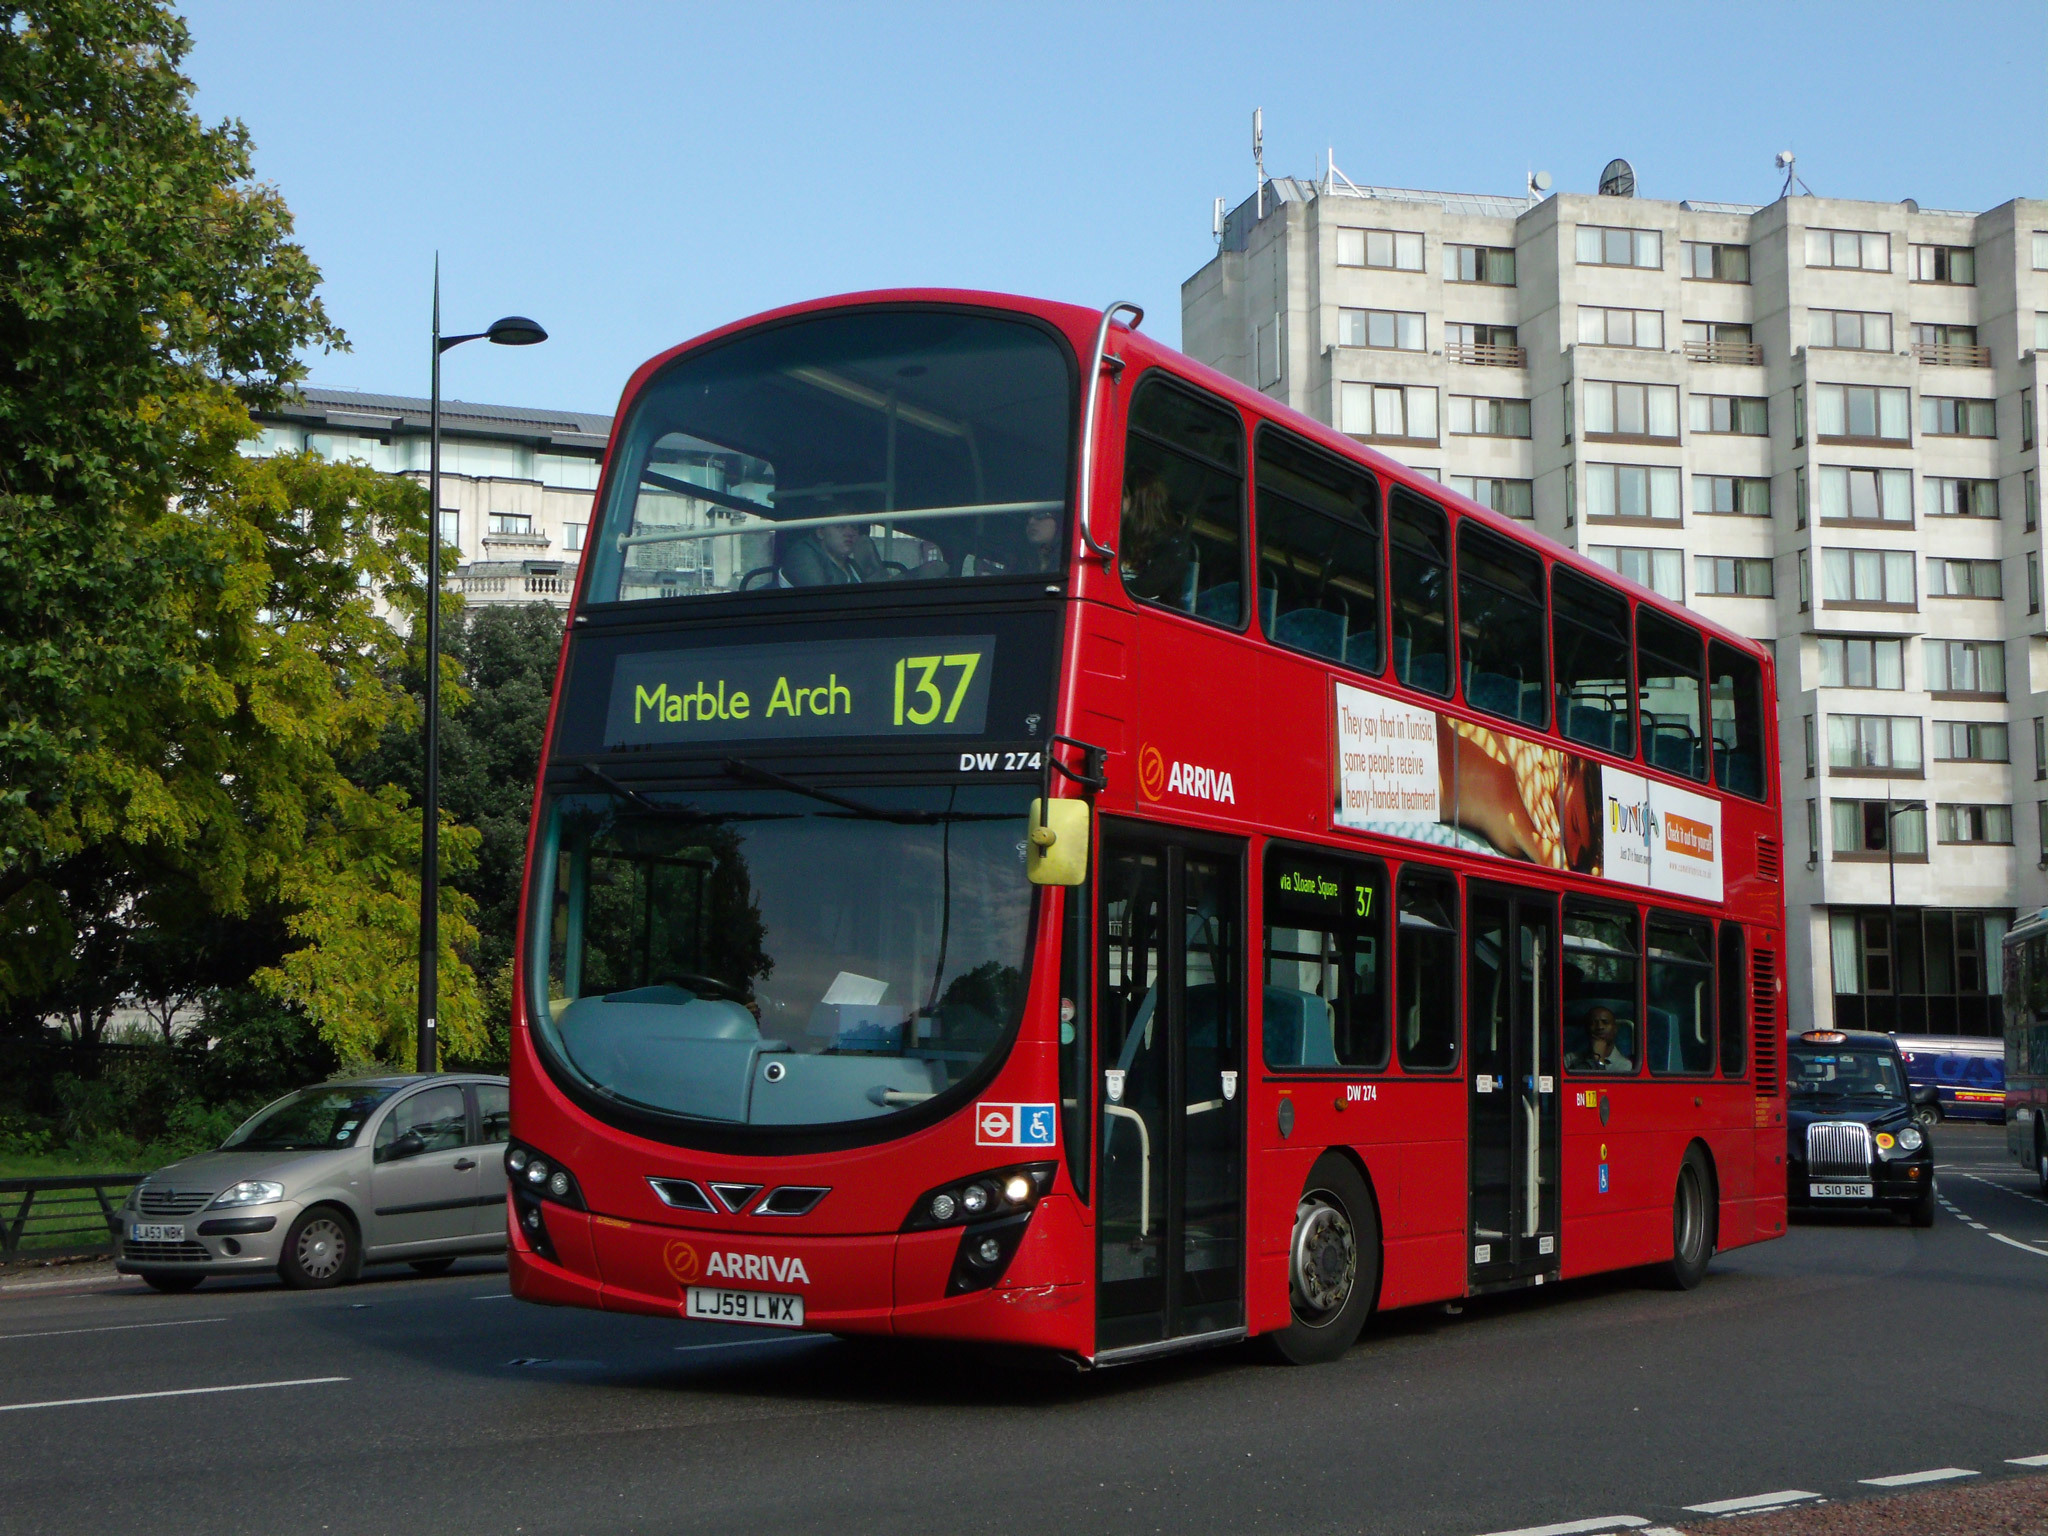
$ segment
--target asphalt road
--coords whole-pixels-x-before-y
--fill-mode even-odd
[[[302,1294],[251,1281],[163,1297],[137,1286],[0,1292],[0,1532],[775,1532],[1370,1532],[1462,1536],[1559,1524],[1583,1531],[1696,1523],[1698,1506],[1793,1492],[1839,1499],[1881,1491],[1869,1481],[1946,1470],[2011,1476],[2013,1459],[2048,1456],[2048,1205],[1993,1131],[1944,1126],[1937,1135],[1944,1208],[1932,1230],[1838,1218],[1796,1226],[1784,1240],[1720,1256],[1700,1290],[1671,1295],[1620,1276],[1377,1320],[1343,1362],[1306,1371],[1270,1365],[1251,1347],[1080,1377],[1019,1373],[968,1356],[530,1307],[507,1298],[502,1272],[476,1266],[441,1279],[375,1278],[349,1290]]]

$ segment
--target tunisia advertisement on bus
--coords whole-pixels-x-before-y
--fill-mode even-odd
[[[1466,849],[1708,901],[1723,899],[1720,805],[1712,799],[1542,743],[1336,683],[1334,701],[1335,820],[1345,828]]]

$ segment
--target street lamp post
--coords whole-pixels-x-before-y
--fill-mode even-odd
[[[428,538],[425,625],[425,687],[423,733],[423,837],[419,919],[419,960],[416,1071],[426,1073],[437,1069],[438,941],[438,812],[439,660],[438,617],[440,592],[440,387],[442,354],[453,347],[481,338],[501,345],[531,345],[547,340],[547,333],[535,321],[519,316],[502,317],[485,332],[443,337],[440,327],[439,277],[436,257],[433,294]]]
[[[1902,971],[1896,897],[1895,820],[1899,816],[1924,807],[1919,803],[1908,803],[1894,809],[1891,796],[1886,794],[1886,843],[1888,874],[1888,912],[1891,982],[1893,1005],[1892,1027],[1895,1032],[1900,1024],[1900,986]]]

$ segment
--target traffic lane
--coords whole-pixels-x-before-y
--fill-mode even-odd
[[[738,1341],[730,1330],[463,1299],[459,1319],[429,1281],[391,1288],[390,1305],[356,1308],[346,1292],[278,1296],[269,1357],[351,1371],[354,1380],[311,1397],[205,1401],[206,1422],[233,1451],[221,1463],[139,1474],[130,1455],[168,1432],[147,1404],[96,1409],[89,1455],[43,1425],[32,1449],[48,1471],[9,1489],[5,1507],[37,1520],[64,1506],[67,1485],[97,1476],[97,1497],[154,1519],[257,1451],[343,1514],[335,1528],[381,1529],[427,1511],[448,1528],[588,1529],[647,1517],[681,1530],[833,1521],[851,1530],[1093,1528],[1153,1523],[1181,1528],[1480,1531],[1635,1506],[1664,1508],[1810,1480],[1831,1457],[1856,1476],[1896,1470],[1900,1451],[1969,1464],[2012,1449],[2010,1403],[2043,1367],[1984,1321],[2022,1309],[2032,1330],[2039,1288],[1963,1243],[1976,1235],[1946,1218],[1930,1233],[1884,1223],[1799,1228],[1784,1242],[1724,1255],[1701,1291],[1673,1297],[1609,1278],[1471,1305],[1460,1319],[1422,1310],[1388,1317],[1344,1362],[1315,1372],[1260,1368],[1240,1350],[1067,1382],[989,1371],[963,1355],[777,1341],[679,1356],[674,1347]],[[1951,1331],[1933,1368],[1962,1377],[1945,1441],[1930,1444],[1917,1420],[1901,1421],[1890,1444],[1862,1411],[1843,1423],[1842,1403],[1880,1404],[1901,1387],[1898,1349],[1924,1333],[1925,1307],[1972,1286],[1943,1306],[1977,1322]],[[207,1529],[239,1529],[233,1510],[211,1510]],[[1880,1342],[1821,1349],[1819,1335]],[[1785,1445],[1784,1423],[1803,1425],[1797,1448]]]

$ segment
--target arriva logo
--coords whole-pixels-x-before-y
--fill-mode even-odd
[[[701,1271],[701,1261],[695,1247],[678,1239],[666,1243],[663,1253],[664,1266],[677,1281],[686,1283],[697,1278]]]
[[[1168,764],[1156,747],[1148,746],[1141,752],[1139,762],[1139,786],[1147,799],[1158,800],[1165,793],[1175,793],[1220,804],[1235,804],[1234,786],[1231,773],[1177,761]]]
[[[781,1257],[733,1252],[713,1252],[705,1271],[706,1277],[809,1284],[810,1278],[800,1257]]]

